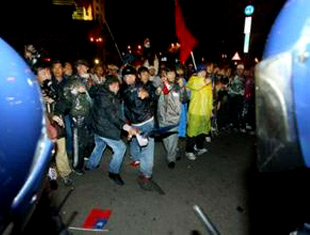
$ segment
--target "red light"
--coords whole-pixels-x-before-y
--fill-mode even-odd
[[[93,42],[94,40],[94,38],[92,37],[90,37],[90,41]]]

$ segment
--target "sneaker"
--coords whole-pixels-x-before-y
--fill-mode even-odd
[[[186,152],[185,154],[188,159],[191,160],[196,160],[196,155],[195,157],[194,153],[190,152]]]
[[[197,149],[196,152],[198,156],[202,155],[207,152],[209,151],[205,148],[201,148],[203,149]]]
[[[140,166],[140,161],[133,161],[129,164],[133,167],[136,168]]]
[[[240,130],[241,133],[246,133],[246,129],[242,128]]]
[[[208,136],[204,139],[206,139],[206,142],[210,143],[211,142],[211,138],[212,137]]]
[[[84,175],[85,171],[84,173],[84,170],[80,169],[73,169],[75,168],[72,169],[75,174],[80,175],[78,176]]]
[[[108,175],[110,179],[112,179],[116,184],[121,186],[124,185],[124,181],[122,179],[119,174],[117,174],[109,172],[109,175]]]
[[[175,163],[176,162],[172,161],[168,163],[168,167],[171,169],[174,169],[175,167]]]
[[[73,183],[72,179],[68,176],[64,176],[66,177],[62,177],[62,180],[65,186],[71,186]]]
[[[199,149],[198,149],[196,145],[194,145],[194,149],[195,153],[199,156],[207,152],[209,151],[205,148]]]

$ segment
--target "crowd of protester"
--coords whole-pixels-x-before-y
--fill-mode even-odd
[[[158,137],[162,141],[166,151],[167,166],[171,169],[175,168],[176,163],[184,154],[188,160],[196,160],[198,156],[208,153],[205,142],[210,142],[218,135],[224,132],[254,134],[255,128],[255,98],[254,73],[253,68],[245,68],[243,64],[239,64],[235,67],[210,63],[198,64],[196,69],[192,64],[186,65],[162,63],[156,55],[149,50],[149,46],[145,45],[147,53],[139,62],[117,66],[113,64],[90,66],[88,62],[81,59],[74,62],[54,60],[49,64],[34,60],[33,47],[25,46],[25,58],[35,73],[42,92],[42,96],[46,105],[47,121],[51,137],[55,140],[57,149],[55,157],[55,167],[65,185],[72,185],[71,171],[79,175],[98,168],[106,147],[110,147],[113,152],[108,169],[108,177],[119,185],[125,184],[120,175],[123,160],[128,147],[133,167],[139,167],[138,184],[145,190],[154,190],[158,186],[155,182],[153,176],[155,143],[154,139]],[[185,154],[179,151],[179,139],[186,141]]]

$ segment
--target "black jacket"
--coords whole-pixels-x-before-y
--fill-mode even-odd
[[[136,83],[129,86],[127,86],[124,90],[122,95],[123,95],[124,102],[125,106],[125,114],[131,123],[136,124],[141,123],[146,121],[154,116],[154,105],[156,101],[157,98],[155,94],[155,90],[149,88],[151,87],[146,86],[141,83]],[[149,93],[149,97],[144,99],[143,100],[138,97],[138,93],[141,88],[146,89]]]
[[[59,101],[61,97],[65,86],[68,81],[68,79],[67,81],[64,77],[61,82],[58,82],[58,81],[53,75],[52,79],[52,83],[53,89],[58,93],[56,94]]]
[[[119,140],[121,135],[121,130],[126,121],[121,119],[121,104],[119,96],[113,93],[104,85],[97,85],[92,87],[89,92],[91,97],[93,100],[93,105],[91,111],[91,127],[94,133],[102,137],[111,139],[115,140]]]

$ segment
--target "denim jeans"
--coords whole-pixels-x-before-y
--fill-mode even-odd
[[[154,148],[155,144],[154,139],[153,137],[148,137],[149,142],[146,146],[142,147],[139,146],[136,136],[131,139],[130,146],[130,153],[133,160],[137,160],[140,161],[140,172],[146,177],[150,177],[152,176],[154,161]],[[133,126],[138,129],[139,129],[142,136],[144,136],[148,133],[152,131],[154,127],[154,120],[152,120],[140,126]]]
[[[126,147],[125,143],[121,140],[114,140],[106,138],[100,136],[95,134],[94,136],[95,142],[95,147],[89,159],[88,164],[88,168],[91,170],[95,169],[99,166],[102,156],[102,154],[105,149],[107,145],[112,148],[114,154],[113,155],[109,165],[109,172],[117,174],[120,172],[120,168],[126,151]]]

